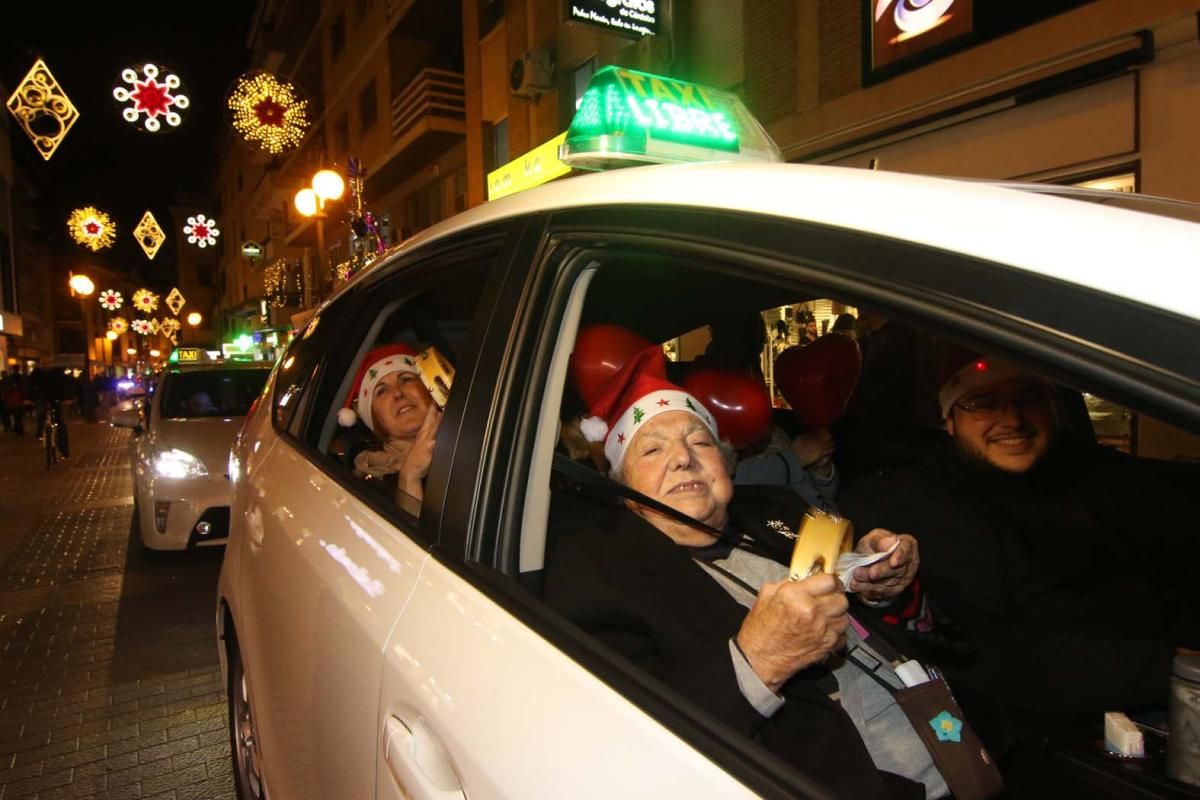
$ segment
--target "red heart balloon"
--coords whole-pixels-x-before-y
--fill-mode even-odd
[[[612,378],[618,373],[629,359],[653,343],[621,326],[609,324],[596,324],[579,331],[571,358],[571,373],[585,403],[590,408]]]
[[[807,345],[791,347],[781,353],[774,362],[775,382],[800,422],[807,428],[826,427],[838,419],[844,411],[856,387],[862,364],[861,350],[853,339],[841,334],[828,334]]]
[[[683,383],[683,388],[702,403],[714,417],[720,438],[729,441],[737,450],[750,445],[762,438],[771,425],[772,411],[769,397],[763,384],[745,372],[725,369],[701,367],[689,373]]]

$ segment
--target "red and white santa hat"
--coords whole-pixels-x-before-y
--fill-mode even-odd
[[[653,417],[671,411],[682,411],[695,415],[717,438],[718,434],[716,422],[708,411],[697,399],[666,379],[665,360],[660,346],[654,344],[634,355],[611,380],[591,406],[591,416],[582,420],[581,429],[588,442],[604,442],[604,452],[612,469],[618,469],[629,445],[639,430]]]
[[[1029,372],[1018,364],[999,357],[985,356],[958,348],[948,356],[943,366],[944,378],[939,393],[939,402],[943,418],[949,417],[954,403],[969,393],[988,385],[1014,379],[1032,377]]]
[[[373,428],[371,405],[374,390],[379,381],[388,375],[397,372],[419,373],[416,363],[418,352],[404,344],[391,344],[378,347],[368,352],[361,364],[344,406],[338,413],[338,423],[345,427],[352,427],[359,418],[369,428]]]

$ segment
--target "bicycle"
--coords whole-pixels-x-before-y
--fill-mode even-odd
[[[58,460],[58,450],[59,422],[53,404],[48,404],[46,409],[43,430],[46,469],[49,470]]]

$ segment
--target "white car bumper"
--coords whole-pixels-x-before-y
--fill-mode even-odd
[[[232,494],[232,485],[224,475],[187,479],[167,479],[147,476],[138,493],[140,534],[146,548],[156,550],[181,550],[190,548],[224,544],[228,537],[229,510]]]

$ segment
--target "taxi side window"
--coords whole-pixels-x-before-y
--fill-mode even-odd
[[[305,416],[304,410],[311,402],[317,376],[324,354],[334,345],[341,333],[339,324],[345,316],[346,302],[342,301],[327,308],[311,319],[298,333],[279,363],[272,403],[272,421],[277,430],[299,438]]]

